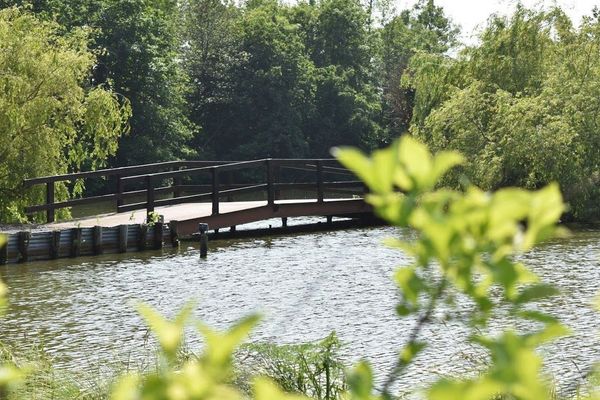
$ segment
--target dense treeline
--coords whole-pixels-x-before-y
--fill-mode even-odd
[[[558,179],[579,218],[598,215],[599,153],[596,107],[600,71],[597,62],[600,24],[596,15],[591,16],[577,29],[559,9],[539,13],[520,8],[511,19],[491,17],[478,45],[458,51],[458,29],[432,0],[419,0],[411,9],[395,12],[387,1],[325,0],[289,4],[273,0],[248,0],[239,4],[222,0],[37,0],[32,2],[0,0],[5,28],[16,41],[21,31],[10,30],[11,18],[32,18],[53,25],[53,34],[64,38],[81,37],[89,65],[76,78],[83,93],[108,93],[122,114],[99,109],[96,116],[83,117],[71,127],[74,142],[86,141],[83,127],[104,113],[112,115],[105,124],[115,127],[107,152],[80,151],[74,159],[70,146],[63,147],[47,164],[20,155],[19,164],[35,161],[49,174],[104,165],[117,166],[176,159],[246,159],[262,157],[308,157],[327,156],[332,145],[354,145],[369,150],[383,145],[409,131],[436,149],[455,148],[468,155],[470,163],[447,181],[458,186],[465,176],[488,190],[512,184],[533,188]],[[12,192],[18,179],[40,173],[29,169],[16,176],[0,175],[0,187]],[[0,207],[0,220],[11,220],[21,215],[13,197]],[[1,71],[18,79],[32,79],[17,66],[0,62]],[[62,111],[54,110],[39,116],[40,124],[52,125]],[[12,169],[9,159],[0,159],[3,169]],[[0,110],[0,125],[11,118]],[[48,100],[58,96],[50,91]],[[40,77],[40,88],[47,83]]]
[[[549,182],[559,182],[564,195],[571,207],[571,215],[580,220],[597,219],[600,214],[600,21],[597,9],[577,29],[560,9],[543,12],[535,12],[519,7],[510,19],[492,17],[481,37],[481,44],[465,50],[455,59],[424,54],[411,60],[409,86],[417,92],[411,132],[437,151],[449,148],[456,149],[468,155],[468,165],[458,174],[454,174],[447,182],[457,184],[465,177],[487,190],[510,186],[538,188]]]

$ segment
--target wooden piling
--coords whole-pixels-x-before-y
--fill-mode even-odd
[[[51,232],[51,237],[49,254],[51,259],[58,259],[60,255],[60,247],[61,231],[56,230]]]
[[[120,253],[126,253],[127,251],[128,228],[128,224],[121,224],[123,225],[119,225],[118,232],[118,249]]]
[[[164,230],[164,226],[163,222],[158,222],[154,224],[154,226],[153,245],[155,250],[159,250],[163,248],[164,244],[163,237]]]
[[[148,225],[146,224],[140,224],[138,230],[138,251],[142,251],[146,250],[147,246],[147,239]]]
[[[70,231],[72,232],[71,239],[71,257],[79,257],[81,252],[82,238],[82,228],[74,228]]]
[[[31,232],[27,231],[22,231],[18,233],[18,247],[19,255],[18,262],[22,263],[28,261],[28,249],[31,237]]]
[[[2,245],[0,245],[0,265],[4,265],[7,264],[8,260],[8,237],[5,237],[6,240],[3,241]]]
[[[200,256],[201,258],[205,258],[207,257],[208,247],[208,235],[207,235],[209,227],[208,224],[200,223],[199,225],[200,247]]]
[[[94,226],[92,234],[93,240],[93,254],[95,255],[99,255],[103,253],[103,230],[102,226]]]
[[[171,245],[174,247],[179,247],[180,244],[178,232],[178,221],[174,220],[173,220],[169,222],[170,237]]]
[[[327,219],[327,223],[328,225],[332,224],[333,218],[333,216],[328,216],[326,217]]]

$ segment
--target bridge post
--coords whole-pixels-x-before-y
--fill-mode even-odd
[[[182,193],[181,187],[183,183],[182,177],[178,175],[176,175],[173,179],[173,197],[176,198],[181,197]]]
[[[318,160],[316,164],[317,166],[316,170],[317,176],[317,200],[318,202],[322,202],[324,201],[324,197],[323,176],[323,169],[322,160]]]
[[[117,212],[119,212],[119,207],[123,206],[123,200],[124,184],[122,180],[122,176],[117,174],[116,179],[117,179],[116,184],[116,200]]]
[[[208,224],[204,223],[200,223],[199,226],[200,251],[200,256],[201,258],[205,258],[207,257],[208,247],[208,235],[207,237],[209,227]]]
[[[275,206],[275,202],[274,179],[274,171],[272,159],[266,159],[267,179],[267,193],[268,205],[274,208]]]
[[[217,167],[211,167],[212,185],[212,215],[219,215],[219,175]]]
[[[46,215],[47,223],[50,223],[55,221],[55,217],[54,200],[55,199],[54,194],[55,196],[54,189],[54,181],[49,181],[46,185],[46,203],[49,207],[46,211]]]
[[[153,176],[151,175],[147,175],[146,178],[147,200],[146,206],[147,212],[147,218],[153,211],[154,213],[154,204],[155,198],[154,187]]]

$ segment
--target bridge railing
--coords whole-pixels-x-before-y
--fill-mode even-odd
[[[218,215],[221,198],[225,197],[230,201],[234,195],[262,192],[266,193],[267,205],[274,206],[282,191],[289,190],[316,191],[316,200],[320,202],[324,201],[326,193],[362,193],[364,186],[362,182],[355,180],[354,175],[344,168],[335,159],[268,159],[234,162],[230,161],[176,161],[52,176],[24,180],[24,186],[46,185],[46,203],[27,207],[25,213],[46,212],[47,222],[54,222],[57,209],[109,201],[114,201],[117,212],[127,212],[143,209],[149,214],[157,207],[186,203],[208,201],[212,202],[212,215]],[[55,202],[55,183],[80,179],[111,177],[116,178],[116,184],[112,193]],[[254,171],[255,175],[262,173],[263,178],[250,183],[233,183],[230,178],[235,171]],[[282,170],[313,174],[313,179],[303,182],[284,182],[280,179]],[[184,180],[191,180],[200,175],[208,176],[208,184],[183,184]],[[327,180],[326,176],[345,177],[345,180]],[[228,182],[222,182],[223,175],[228,175]],[[134,203],[125,203],[129,199],[134,199]],[[165,197],[170,192],[173,197]],[[169,182],[165,187],[164,182]]]

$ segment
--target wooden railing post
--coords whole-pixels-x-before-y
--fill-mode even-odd
[[[273,163],[271,159],[266,159],[267,179],[267,198],[269,206],[273,207],[275,206],[275,202],[274,179],[274,172]]]
[[[116,198],[117,212],[119,212],[119,206],[120,208],[123,204],[123,198],[124,186],[121,175],[117,175],[116,178],[117,179],[116,184],[117,185],[116,192]]]
[[[54,185],[54,181],[49,181],[46,185],[46,204],[48,205],[48,209],[46,211],[46,215],[47,223],[55,222],[55,211],[54,206],[55,195],[54,191],[55,189]]]
[[[317,165],[316,171],[317,175],[317,198],[318,202],[323,202],[324,198],[323,177],[323,168],[322,161],[318,160],[316,165]]]
[[[182,193],[181,188],[183,182],[181,176],[178,175],[173,178],[173,197],[175,198],[180,197]]]
[[[273,176],[274,183],[280,183],[281,181],[281,164],[277,164],[273,166],[273,172],[272,176]],[[276,187],[274,191],[274,200],[280,200],[281,198],[281,192],[280,188]]]
[[[212,215],[219,215],[219,173],[217,167],[211,167],[212,187]]]
[[[235,171],[228,171],[226,175],[226,181],[228,189],[233,188],[233,180],[234,182],[233,176],[233,172]],[[226,201],[229,202],[233,202],[233,197],[230,193],[229,195],[228,193]]]
[[[147,203],[146,207],[147,211],[147,216],[150,216],[151,213],[154,212],[154,203],[155,199],[154,184],[154,180],[152,175],[147,175],[146,178],[147,199]]]

